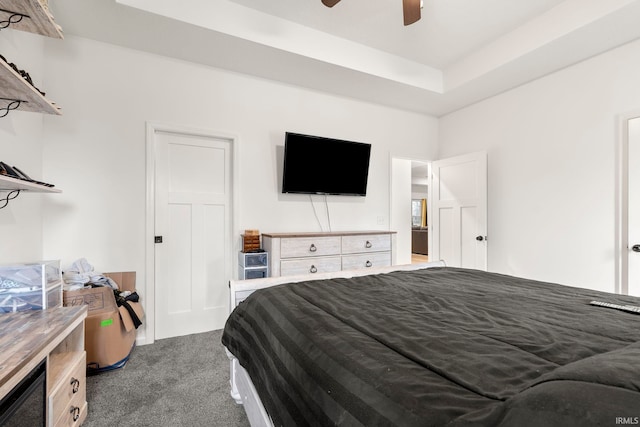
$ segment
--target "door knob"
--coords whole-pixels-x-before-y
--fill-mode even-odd
[[[640,252],[640,244],[636,244],[632,246],[632,251],[636,252]]]
[[[483,241],[484,239],[484,237],[482,236],[477,236],[476,239],[478,241]]]

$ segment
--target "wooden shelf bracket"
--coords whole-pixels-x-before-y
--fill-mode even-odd
[[[22,190],[12,190],[4,197],[0,198],[0,209],[3,209],[10,203],[8,202],[14,199],[17,198],[21,191]]]
[[[0,118],[2,118],[8,115],[10,111],[18,109],[23,102],[28,102],[26,101],[16,99],[4,98],[0,97],[0,100],[8,102],[6,106],[4,106],[0,107]]]
[[[48,5],[40,0],[0,0],[0,30],[6,28],[29,32],[49,37],[63,39],[62,28],[57,24],[49,10]]]
[[[29,15],[23,14],[24,13],[15,12],[3,9],[0,9],[0,13],[1,12],[10,16],[5,19],[0,20],[0,30],[7,28],[12,24],[16,24],[21,22],[23,18],[30,18]]]

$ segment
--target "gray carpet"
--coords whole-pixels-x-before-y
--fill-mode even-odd
[[[237,405],[229,395],[229,361],[220,342],[221,330],[206,333],[160,340],[151,345],[141,346],[134,349],[130,359],[124,368],[88,377],[87,384],[88,415],[84,427],[183,426],[198,427],[213,426],[247,427],[249,423],[241,405]]]

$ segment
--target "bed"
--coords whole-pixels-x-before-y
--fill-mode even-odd
[[[640,419],[640,314],[589,304],[598,301],[624,306],[640,306],[639,298],[558,285],[475,270],[445,267],[436,262],[422,266],[390,269],[371,274],[346,273],[341,277],[315,279],[298,277],[282,284],[265,279],[232,284],[232,306],[236,306],[226,323],[221,340],[231,359],[232,397],[243,404],[252,426],[498,426],[574,426],[638,424]]]

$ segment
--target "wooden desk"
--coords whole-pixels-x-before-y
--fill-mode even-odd
[[[87,413],[86,390],[86,366],[84,346],[84,320],[87,314],[87,306],[80,307],[62,307],[39,311],[28,311],[16,313],[0,314],[0,399],[6,395],[43,360],[46,360],[47,384],[47,427],[82,425]]]

